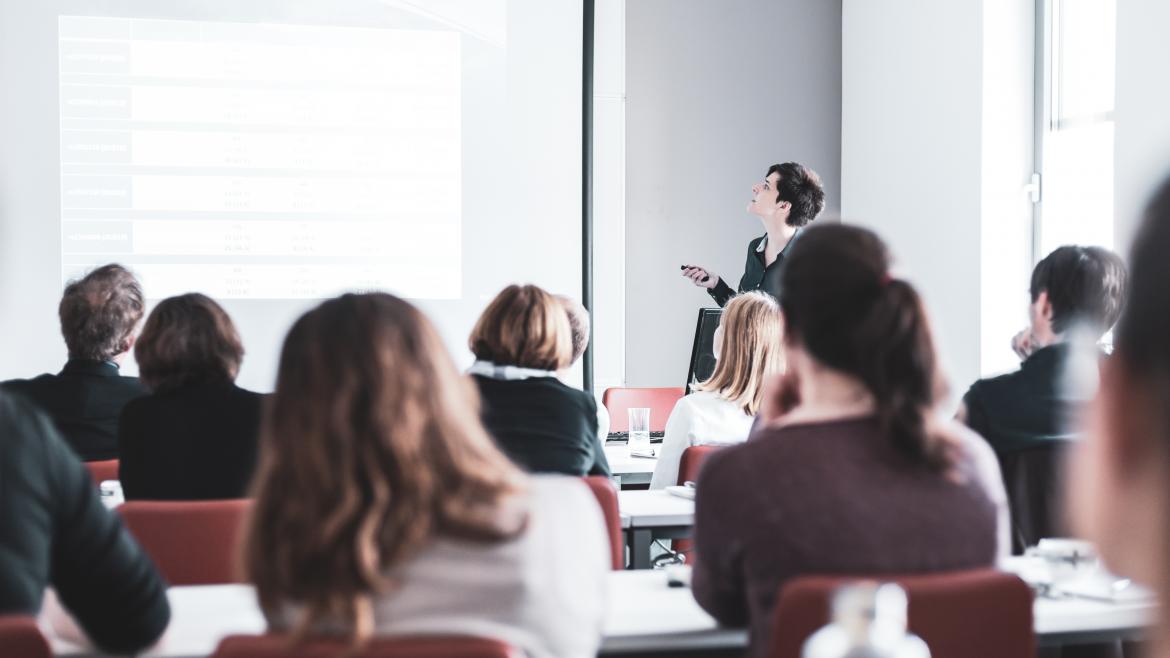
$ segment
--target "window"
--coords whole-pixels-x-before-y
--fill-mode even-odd
[[[1037,64],[1037,161],[1040,175],[1033,189],[1036,208],[1033,232],[1033,263],[1061,245],[1074,244],[1114,247],[1113,196],[1114,96],[1116,0],[1038,0],[1042,14],[1043,39],[1038,39]]]

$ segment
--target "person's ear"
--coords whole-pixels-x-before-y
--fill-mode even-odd
[[[137,334],[132,333],[123,343],[123,348],[119,354],[126,354],[132,351],[136,343],[137,339]]]
[[[1042,318],[1051,324],[1054,312],[1047,290],[1042,290],[1037,297],[1035,304],[1036,304]]]

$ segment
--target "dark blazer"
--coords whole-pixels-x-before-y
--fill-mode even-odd
[[[768,238],[767,234],[751,241],[748,246],[744,272],[739,283],[738,291],[734,290],[721,278],[714,288],[707,291],[721,308],[737,293],[760,290],[778,299],[780,289],[779,282],[781,265],[801,231],[797,230],[772,264],[766,266],[764,253]]]
[[[482,415],[484,424],[502,450],[515,462],[529,472],[574,475],[610,475],[610,470],[598,432],[596,402],[592,395],[566,385],[554,377],[541,377],[518,380],[505,380],[473,375],[482,397]]]
[[[1064,342],[1038,349],[1024,361],[1018,371],[978,381],[971,386],[963,399],[966,410],[966,424],[985,438],[998,455],[1011,509],[1013,552],[1019,554],[1045,537],[1062,536],[1067,532],[1062,523],[1063,496],[1062,467],[1067,452],[1077,437],[1072,415],[1086,400],[1074,397],[1062,377],[1071,357],[1071,347]]]
[[[0,392],[0,614],[36,615],[40,609],[45,588],[51,585],[91,639],[106,652],[129,655],[150,645],[162,634],[170,615],[164,582],[145,553],[123,528],[117,515],[105,509],[87,470],[58,435],[48,418],[25,400]]]
[[[1070,358],[1070,346],[1062,342],[1036,350],[1021,365],[1019,371],[976,381],[962,398],[966,409],[966,424],[984,437],[999,454],[1041,446],[1052,441],[1063,441],[1075,438],[1071,415],[1082,400],[1071,397],[1061,378]]]
[[[120,479],[125,499],[172,500],[203,500],[240,498],[245,496],[255,468],[263,396],[226,382],[190,384],[174,390],[150,394],[125,405],[120,424]]]
[[[84,462],[118,458],[117,422],[123,408],[130,400],[146,395],[146,391],[137,378],[121,376],[117,365],[111,362],[70,359],[59,374],[45,374],[29,380],[11,380],[0,384],[1,389],[24,396],[49,415],[67,443]]]

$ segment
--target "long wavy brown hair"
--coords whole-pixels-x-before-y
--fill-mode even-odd
[[[293,609],[301,613],[288,621],[296,639],[323,625],[344,627],[357,647],[373,634],[373,598],[393,590],[392,570],[418,554],[435,536],[488,543],[510,539],[523,531],[528,517],[515,495],[526,488],[525,476],[497,449],[479,421],[478,398],[472,383],[459,373],[430,321],[414,306],[389,294],[346,295],[326,302],[302,316],[291,329],[283,346],[275,391],[263,421],[260,464],[254,486],[255,506],[244,548],[245,575],[255,584],[261,607],[272,620]]]

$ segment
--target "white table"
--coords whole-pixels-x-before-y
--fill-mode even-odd
[[[631,569],[646,569],[650,567],[650,546],[655,539],[676,539],[690,536],[694,520],[694,501],[669,494],[664,490],[648,490],[644,491],[619,491],[619,509],[630,557]]]
[[[630,457],[628,448],[625,444],[605,445],[604,450],[612,473],[618,480],[621,486],[644,484],[649,484],[658,459],[641,457]],[[656,450],[661,449],[661,444],[655,444],[651,446]]]
[[[607,614],[603,630],[602,655],[654,650],[671,651],[738,648],[747,645],[746,630],[721,628],[694,602],[689,588],[669,588],[663,571],[614,571],[608,575]],[[255,634],[264,632],[264,622],[255,602],[252,587],[239,585],[174,587],[167,593],[172,606],[172,621],[163,641],[150,652],[141,655],[145,658],[203,658],[210,655],[222,637],[233,634]],[[1115,604],[1075,599],[1038,599],[1034,605],[1035,629],[1041,644],[1136,637],[1155,611],[1155,604]],[[50,638],[55,655],[76,658],[102,655],[82,650],[60,639]]]

